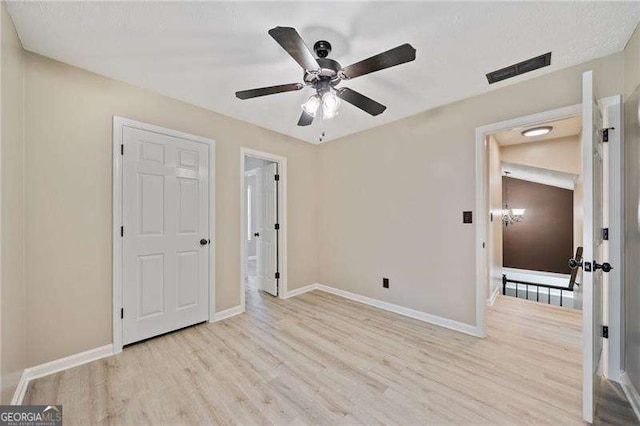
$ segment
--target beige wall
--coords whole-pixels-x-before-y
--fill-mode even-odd
[[[501,157],[503,162],[508,162],[552,170],[579,175],[582,173],[582,160],[581,141],[579,136],[571,136],[545,140],[532,143],[526,143],[513,145],[509,145],[501,147]]]
[[[16,386],[27,363],[26,348],[26,290],[24,272],[24,135],[24,58],[22,48],[4,2],[0,2],[1,76],[0,98],[1,160],[1,207],[0,211],[1,223],[1,252],[0,325],[0,361],[1,403],[6,404],[11,400]]]
[[[624,368],[636,389],[640,389],[640,271],[638,267],[640,256],[640,218],[638,213],[640,209],[640,124],[639,120],[640,112],[640,29],[636,28],[635,33],[625,49],[625,79],[626,93],[624,109],[625,113],[625,128],[624,137],[625,151],[624,155],[625,167],[625,277],[624,297],[625,305],[625,326]]]
[[[501,213],[502,207],[502,175],[501,152],[500,147],[493,135],[489,136],[488,151],[488,185],[486,186],[489,190],[488,196],[489,200],[488,204],[490,215],[493,211],[493,221],[489,220],[487,223],[489,228],[487,233],[489,240],[488,242],[489,256],[487,256],[488,262],[489,285],[487,289],[489,293],[488,296],[492,295],[496,288],[501,287],[502,283],[503,251],[503,226]]]
[[[501,153],[502,161],[569,173],[579,175],[574,191],[574,252],[577,247],[582,245],[583,239],[583,195],[582,172],[582,139],[580,135],[552,139],[531,143],[512,145],[501,147]]]
[[[630,96],[640,84],[640,25],[636,27],[635,31],[625,47],[624,53],[625,69],[624,73],[625,89],[624,95]]]
[[[622,52],[589,63],[559,71],[419,114],[402,120],[321,145],[319,149],[319,206],[320,282],[349,291],[470,324],[475,324],[475,225],[462,224],[462,211],[475,209],[475,127],[516,117],[575,104],[581,102],[581,73],[593,68],[597,86],[603,96],[623,93],[624,62]],[[382,289],[381,277],[390,277],[390,289]]]
[[[26,184],[26,250],[29,296],[28,349],[30,366],[111,343],[111,212],[112,116],[116,115],[210,138],[216,139],[216,309],[221,310],[239,305],[240,299],[240,147],[244,146],[288,157],[288,284],[290,290],[317,281],[317,243],[315,182],[316,146],[75,68],[34,54],[26,54],[27,179]]]

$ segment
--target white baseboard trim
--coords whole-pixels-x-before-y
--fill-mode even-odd
[[[300,295],[318,289],[318,285],[317,283],[313,283],[287,292],[285,296],[282,298],[286,299]]]
[[[493,306],[498,295],[499,294],[500,286],[496,286],[496,287],[493,291],[489,299],[487,299],[487,306]]]
[[[216,322],[221,321],[228,318],[244,313],[244,308],[240,305],[218,312],[214,313],[214,317],[212,322]]]
[[[624,392],[630,404],[631,405],[638,420],[640,420],[640,395],[626,373],[627,372],[623,372],[620,376],[621,380],[621,384]]]
[[[13,405],[18,405],[22,404],[29,382],[32,380],[47,376],[58,372],[72,368],[94,361],[110,356],[114,354],[112,344],[108,344],[103,346],[56,360],[25,369],[17,388],[11,403]]]
[[[26,368],[22,374],[10,403],[10,405],[21,405],[27,390],[29,381],[27,377],[27,373]]]
[[[68,369],[113,355],[113,345],[111,344],[100,347],[76,354],[33,367],[27,368],[25,371],[29,380],[40,378],[48,375]]]
[[[402,315],[432,324],[474,336],[480,337],[476,327],[471,325],[448,319],[431,314],[372,298],[360,295],[346,291],[321,284],[317,284],[316,289],[348,299]]]

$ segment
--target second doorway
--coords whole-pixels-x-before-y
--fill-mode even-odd
[[[279,166],[278,162],[246,154],[243,159],[244,171],[244,193],[245,205],[243,221],[245,222],[246,230],[243,243],[245,247],[244,266],[246,273],[244,278],[247,291],[259,291],[278,297],[280,289],[279,252],[280,247],[279,242],[280,225],[279,220],[280,209],[279,202],[280,183]]]

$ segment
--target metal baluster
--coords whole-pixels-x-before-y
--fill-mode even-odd
[[[514,283],[516,284],[516,298],[518,298],[518,282]]]
[[[550,294],[551,290],[550,288],[546,289],[548,290],[548,304],[550,304]]]
[[[539,302],[539,288],[541,287],[537,286],[536,287],[536,301]]]
[[[561,288],[560,290],[560,305],[562,308],[563,304],[563,292]]]
[[[528,284],[526,284],[526,298],[528,301]]]

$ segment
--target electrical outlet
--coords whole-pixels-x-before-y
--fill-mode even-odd
[[[383,288],[389,288],[389,279],[387,278],[383,278]]]

